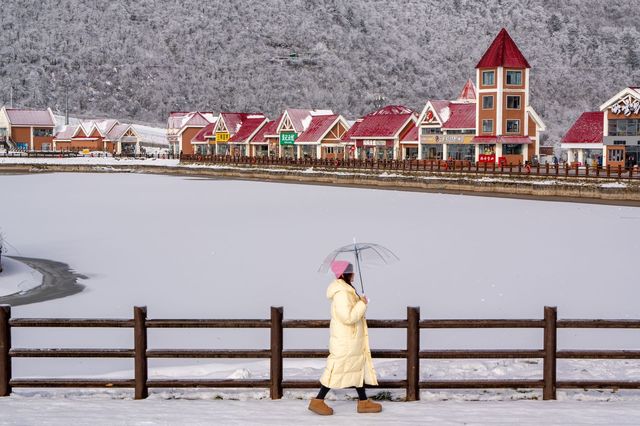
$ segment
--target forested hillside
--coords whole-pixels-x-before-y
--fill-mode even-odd
[[[60,112],[64,107],[64,93],[68,90],[72,115],[110,115],[118,118],[162,123],[170,110],[261,111],[273,116],[286,107],[330,108],[352,119],[373,109],[376,97],[384,96],[386,103],[399,103],[419,110],[429,98],[452,98],[474,73],[474,65],[502,26],[506,27],[532,66],[532,103],[549,127],[549,143],[555,142],[581,111],[592,109],[627,85],[640,85],[640,1],[610,2],[595,0],[349,0],[270,0],[264,3],[251,0],[135,0],[4,0],[0,6],[0,103],[8,103],[12,85],[14,105],[35,107],[49,106]]]

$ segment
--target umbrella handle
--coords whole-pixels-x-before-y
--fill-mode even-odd
[[[364,290],[362,277],[360,264],[359,259],[359,254],[356,243],[356,239],[354,236],[353,240],[354,242],[354,246],[356,261],[359,277],[360,282],[361,286],[362,294],[364,294]]]

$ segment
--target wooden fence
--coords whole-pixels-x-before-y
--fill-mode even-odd
[[[470,173],[481,174],[505,174],[525,176],[562,177],[636,179],[640,178],[639,172],[637,167],[608,166],[604,167],[594,167],[587,165],[580,167],[576,164],[542,164],[538,163],[534,165],[522,164],[501,164],[460,160],[443,161],[439,160],[361,160],[357,159],[345,160],[319,159],[307,158],[303,159],[210,155],[184,155],[180,156],[181,162],[191,162],[207,164],[225,164],[237,166],[268,166],[291,167],[309,167],[351,170],[363,170],[389,172]]]
[[[10,306],[0,306],[0,396],[9,396],[13,388],[135,388],[135,399],[147,398],[149,388],[268,388],[272,399],[281,399],[284,389],[319,388],[319,381],[286,380],[283,376],[283,358],[325,358],[328,354],[327,350],[283,349],[283,329],[329,328],[329,320],[284,320],[282,307],[271,307],[271,319],[148,319],[146,307],[135,307],[133,319],[59,319],[11,318]],[[407,375],[404,380],[380,380],[379,389],[405,389],[407,402],[420,399],[420,389],[542,388],[544,400],[556,399],[556,389],[602,389],[640,389],[640,381],[618,380],[556,380],[557,359],[640,359],[640,350],[557,350],[557,329],[640,329],[640,320],[558,320],[556,307],[544,307],[544,319],[420,319],[419,307],[407,307],[407,319],[395,320],[367,320],[369,328],[406,329],[406,349],[372,349],[372,358],[406,359]],[[270,330],[271,342],[269,349],[246,350],[164,349],[148,349],[147,330],[151,328],[262,328]],[[148,360],[158,358],[270,358],[270,378],[263,380],[226,379],[148,379]],[[11,344],[11,329],[20,327],[133,328],[134,342],[132,349],[13,348]],[[512,350],[421,350],[420,337],[422,329],[544,329],[542,349]],[[13,358],[134,358],[134,378],[114,380],[92,379],[12,378],[12,362]],[[541,379],[455,380],[421,380],[419,372],[422,359],[543,359],[543,373]]]

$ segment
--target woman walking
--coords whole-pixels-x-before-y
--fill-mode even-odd
[[[357,413],[376,413],[382,410],[381,404],[373,402],[367,398],[364,385],[377,385],[376,373],[373,367],[368,338],[368,333],[365,316],[368,302],[368,298],[358,296],[352,284],[354,276],[352,263],[338,260],[331,263],[331,269],[337,278],[329,286],[327,290],[327,298],[331,300],[331,312],[329,354],[326,368],[320,380],[322,386],[316,398],[312,400],[309,405],[310,410],[320,415],[332,415],[334,410],[323,401],[325,397],[331,388],[344,388],[355,387],[358,395]]]

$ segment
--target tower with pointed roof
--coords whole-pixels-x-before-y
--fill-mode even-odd
[[[477,95],[476,110],[476,137],[474,141],[479,147],[475,160],[503,161],[508,164],[526,163],[539,153],[539,131],[544,130],[544,125],[530,106],[529,81],[530,65],[504,27],[493,41],[476,66]]]

